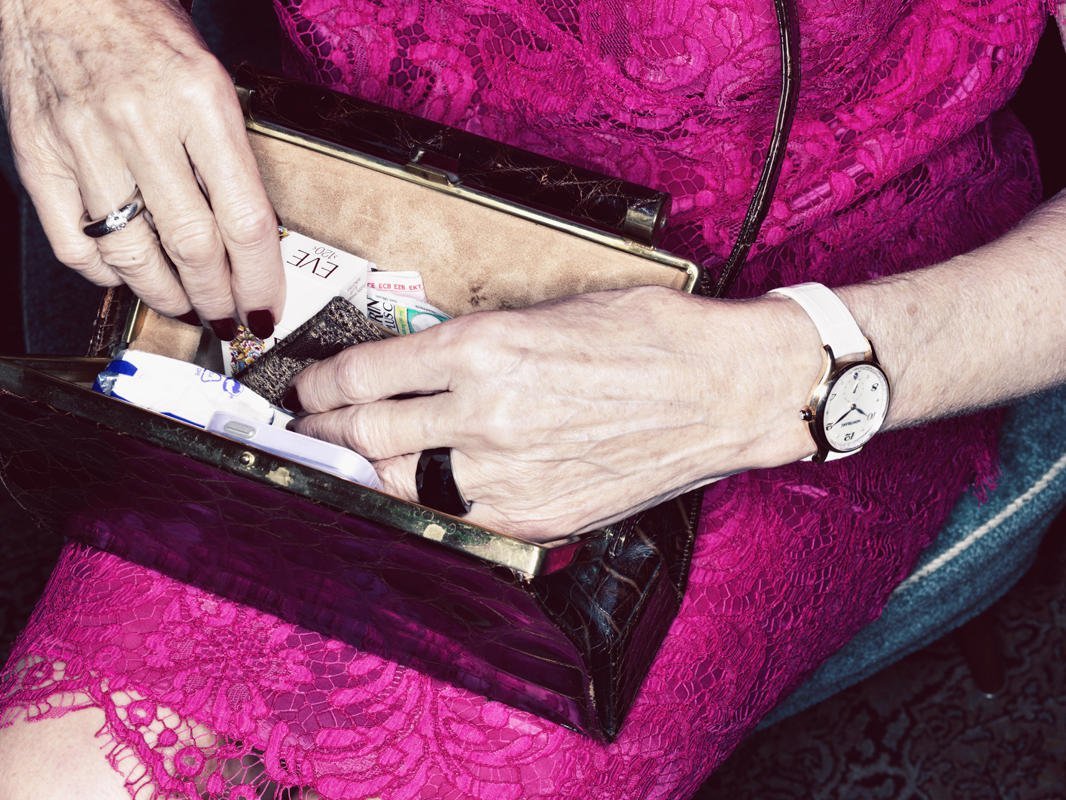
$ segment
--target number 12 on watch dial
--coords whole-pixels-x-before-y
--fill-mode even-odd
[[[850,367],[835,380],[827,397],[822,416],[822,426],[826,441],[832,449],[839,451],[850,451],[863,446],[880,428],[887,414],[889,397],[888,384],[883,371],[868,363]]]

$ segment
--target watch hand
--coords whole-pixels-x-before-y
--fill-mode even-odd
[[[856,405],[852,403],[852,406],[839,417],[833,424],[834,426],[838,424],[849,414],[856,409]]]

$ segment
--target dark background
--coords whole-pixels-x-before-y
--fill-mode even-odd
[[[1062,90],[1066,79],[1066,52],[1054,21],[1049,21],[1031,66],[1010,105],[1032,134],[1038,154],[1045,199],[1066,187],[1066,96]]]
[[[5,253],[4,264],[0,269],[0,354],[19,354],[24,352],[22,339],[21,306],[19,299],[19,271],[18,251],[19,230],[17,205],[14,192],[5,180],[0,180],[0,244],[0,252]]]

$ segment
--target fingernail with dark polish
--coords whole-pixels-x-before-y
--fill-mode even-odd
[[[234,339],[237,334],[237,323],[231,318],[210,321],[209,325],[220,340],[227,341]]]
[[[195,311],[191,311],[174,318],[186,324],[197,327],[201,326],[202,322],[198,315]]]
[[[303,412],[303,408],[300,402],[297,391],[295,387],[290,386],[285,392],[280,401],[281,407],[293,414],[298,414]]]
[[[296,427],[297,419],[294,418],[286,423],[285,428],[290,431],[295,431]]]
[[[268,309],[262,309],[248,312],[248,325],[254,335],[260,339],[266,339],[272,336],[275,328],[275,322],[272,312]]]

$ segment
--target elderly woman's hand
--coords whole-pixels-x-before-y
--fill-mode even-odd
[[[194,311],[223,335],[232,334],[234,315],[250,322],[255,333],[267,333],[284,306],[282,271],[272,208],[259,178],[231,80],[203,44],[179,3],[169,0],[0,0],[0,84],[17,167],[58,258],[100,286],[126,283],[154,309],[174,317]],[[99,219],[121,206],[139,188],[149,213],[133,219],[125,228],[92,240],[81,231],[87,219]]]
[[[305,413],[296,430],[354,448],[376,462],[388,492],[415,501],[415,468],[420,450],[450,446],[457,487],[472,505],[468,520],[538,542],[608,523],[726,473],[793,461],[814,449],[797,410],[819,368],[817,337],[812,327],[807,340],[794,334],[805,325],[799,309],[777,301],[713,302],[654,287],[580,296],[519,311],[479,313],[457,319],[415,335],[357,346],[305,370],[292,384]],[[768,367],[791,360],[798,368],[790,372]]]

